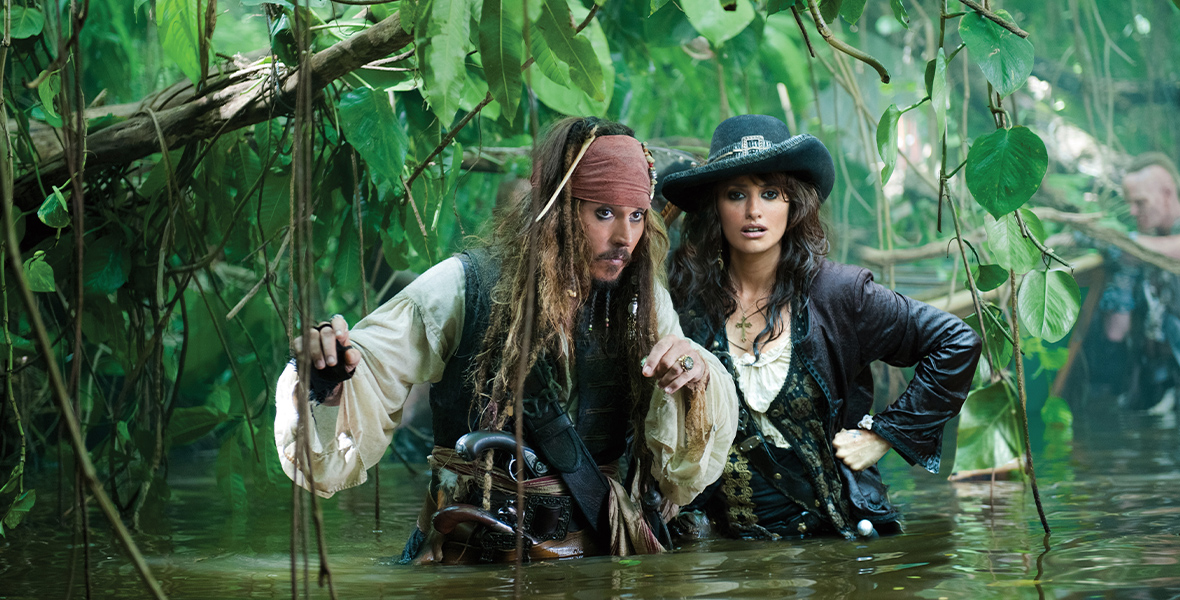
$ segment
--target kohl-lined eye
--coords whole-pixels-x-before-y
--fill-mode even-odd
[[[595,210],[595,215],[598,219],[602,220],[606,220],[611,218],[615,215],[611,209],[605,207],[601,207]]]
[[[631,213],[629,217],[632,222],[642,222],[645,216],[645,211],[640,210],[636,210]]]
[[[762,192],[762,198],[768,200],[777,200],[783,197],[777,189],[767,189]]]
[[[737,201],[744,200],[746,196],[742,191],[736,189],[732,189],[727,191],[725,197],[729,200]]]

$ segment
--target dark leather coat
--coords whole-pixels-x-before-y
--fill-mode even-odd
[[[813,281],[799,317],[805,319],[801,329],[804,334],[793,340],[793,357],[803,362],[826,396],[829,408],[825,424],[830,441],[840,429],[854,429],[873,406],[873,381],[870,364],[877,359],[895,367],[915,367],[914,376],[904,393],[873,417],[872,431],[884,438],[909,464],[918,464],[935,473],[939,468],[944,425],[959,412],[968,392],[981,351],[981,341],[974,331],[957,317],[876,284],[868,270],[825,260]],[[877,467],[854,473],[838,460],[854,519],[866,518],[878,522],[896,519],[896,513],[889,504]],[[690,310],[681,313],[685,333],[707,348],[725,348],[723,327],[719,332]]]

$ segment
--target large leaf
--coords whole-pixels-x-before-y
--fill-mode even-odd
[[[541,32],[547,46],[557,58],[569,66],[570,80],[591,98],[596,101],[601,101],[604,97],[603,82],[603,69],[596,55],[592,44],[586,37],[576,35],[571,20],[571,12],[566,0],[544,0],[541,5],[537,25]]]
[[[840,5],[840,14],[849,24],[855,24],[859,19],[863,13],[866,4],[866,0],[843,0]]]
[[[997,218],[1022,206],[1031,198],[1040,185],[1048,166],[1047,150],[1043,141],[1027,127],[1018,126],[1011,129],[1001,129],[977,138],[969,152],[965,168],[966,183],[977,202]]]
[[[480,53],[485,76],[492,96],[502,107],[502,114],[510,124],[514,122],[520,103],[522,79],[521,73],[522,59],[522,34],[523,18],[520,4],[511,0],[505,4],[500,0],[483,0],[479,32]]]
[[[881,178],[882,184],[887,183],[896,165],[897,155],[898,120],[901,114],[897,106],[891,103],[880,119],[876,132],[876,140],[879,154],[883,162],[883,168],[881,172]]]
[[[194,442],[203,437],[225,420],[226,416],[218,410],[208,405],[185,407],[176,409],[167,430],[174,446],[183,446]]]
[[[1007,366],[1012,359],[1014,350],[1010,338],[1010,330],[1002,312],[998,307],[989,304],[983,309],[988,312],[985,316],[982,330],[980,326],[978,314],[974,313],[965,318],[964,322],[979,334],[991,350],[993,358],[997,361],[997,369]]]
[[[29,8],[18,6],[12,6],[10,35],[12,39],[23,39],[35,36],[41,33],[43,29],[45,20],[41,11],[34,8]],[[3,10],[0,10],[0,24],[5,17]]]
[[[332,271],[332,283],[342,290],[354,290],[359,291],[361,285],[360,266],[361,255],[359,235],[354,211],[348,211],[346,217],[342,221],[342,226],[339,233],[339,241]]]
[[[715,47],[720,45],[742,32],[754,19],[754,11],[749,0],[738,0],[736,4],[736,10],[726,11],[718,0],[681,0],[679,4],[683,10],[692,26]]]
[[[118,234],[112,234],[99,238],[96,242],[86,244],[83,262],[83,276],[84,288],[88,291],[107,294],[114,292],[126,283],[131,270],[131,256],[124,244],[122,236]]]
[[[41,102],[41,108],[45,115],[45,122],[54,127],[62,127],[62,120],[55,107],[55,99],[61,88],[61,81],[59,73],[55,71],[46,77],[38,87],[38,95]]]
[[[960,19],[959,32],[972,57],[979,66],[987,79],[1001,96],[1006,96],[1022,86],[1032,72],[1034,61],[1034,48],[1031,42],[1014,34],[976,12],[969,12]]]
[[[155,9],[158,37],[166,55],[171,58],[186,76],[195,83],[199,81],[201,73],[200,45],[198,31],[198,23],[202,16],[202,0],[157,0]]]
[[[39,208],[37,214],[39,219],[48,226],[60,229],[68,226],[71,222],[65,197],[57,186],[53,186],[53,192],[47,197]]]
[[[339,104],[341,124],[347,140],[360,154],[370,168],[391,182],[397,182],[401,176],[407,151],[408,141],[404,128],[395,114],[386,94],[367,88],[359,88],[341,97]]]
[[[1025,237],[1013,213],[1010,213],[997,220],[986,219],[985,226],[988,238],[987,245],[997,264],[1003,268],[1023,273],[1033,270],[1042,264],[1042,256],[1040,251],[1032,241]],[[1043,226],[1035,214],[1026,209],[1020,209],[1020,213],[1031,234],[1043,242],[1045,235]]]
[[[540,101],[550,108],[562,114],[604,116],[610,104],[615,85],[605,85],[603,100],[597,101],[572,86],[551,80],[542,69],[534,65],[532,73],[533,90]],[[603,80],[613,82],[615,78],[614,66],[610,56],[610,48],[603,30],[598,21],[594,19],[582,33],[591,43],[598,61],[603,69]],[[575,18],[584,18],[588,11],[575,4],[572,8]],[[540,36],[532,38],[536,41]]]
[[[37,251],[34,256],[26,260],[23,265],[24,274],[30,286],[31,291],[36,292],[51,292],[56,290],[53,269],[44,259],[44,251]]]
[[[289,174],[279,175],[267,172],[264,180],[260,185],[260,192],[258,222],[264,239],[270,239],[278,232],[290,224],[290,197],[291,190],[290,186],[291,178]]]
[[[833,23],[835,19],[839,16],[844,0],[819,0],[819,5],[818,7],[821,15],[827,23]]]
[[[28,489],[13,501],[3,519],[3,525],[9,529],[15,528],[26,518],[34,505],[36,498],[35,489]]]
[[[1033,271],[1025,276],[1021,285],[1017,306],[1020,321],[1028,334],[1052,342],[1060,341],[1071,330],[1080,310],[1080,292],[1077,283],[1069,273],[1061,270]]]
[[[1006,383],[1001,381],[970,393],[961,411],[958,432],[958,440],[954,469],[960,471],[993,468],[1004,464],[1021,455],[1022,441],[1014,396]]]
[[[430,5],[428,19],[423,27],[419,25],[417,33],[424,84],[421,90],[435,114],[439,116],[444,127],[449,127],[458,109],[458,102],[466,76],[465,57],[470,48],[470,32],[471,4],[466,0],[433,0]]]
[[[940,47],[934,62],[934,71],[930,89],[931,101],[936,117],[937,136],[941,139],[945,139],[946,133],[946,117],[949,99],[946,70],[947,70],[945,51]]]
[[[977,266],[972,265],[971,269],[975,282],[977,288],[983,292],[990,291],[998,287],[1004,283],[1010,278],[1007,270],[1000,266],[995,264],[985,264]]]
[[[2,488],[0,488],[0,495],[9,493],[16,490],[19,484],[21,477],[24,472],[24,462],[18,462],[11,472],[9,478]]]

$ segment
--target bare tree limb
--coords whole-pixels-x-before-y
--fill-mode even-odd
[[[171,108],[156,112],[168,148],[176,148],[192,141],[210,138],[220,132],[228,132],[291,113],[294,105],[296,85],[300,77],[298,72],[280,75],[280,81],[273,81],[265,72],[257,71],[258,79],[242,79],[231,74],[232,83],[212,82],[207,91]],[[402,29],[398,15],[394,14],[368,29],[315,54],[310,60],[310,73],[313,89],[318,92],[331,82],[367,64],[400,50],[412,42],[412,36]],[[146,114],[136,113],[124,121],[95,132],[87,137],[87,169],[128,163],[159,151],[160,145],[152,119]],[[21,211],[35,210],[42,200],[36,174],[26,174],[14,183],[14,199]],[[42,185],[59,185],[69,177],[64,155],[58,154],[39,165]]]

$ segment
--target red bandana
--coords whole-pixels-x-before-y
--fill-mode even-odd
[[[644,209],[650,209],[653,185],[649,163],[640,142],[632,137],[624,135],[610,135],[597,138],[592,142],[569,182],[572,197],[586,201]]]

